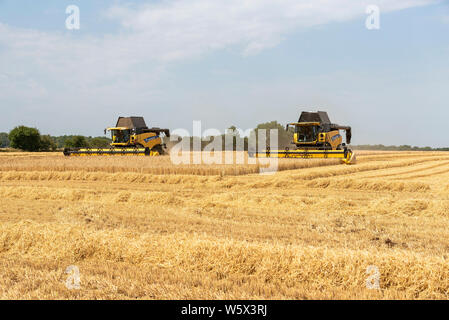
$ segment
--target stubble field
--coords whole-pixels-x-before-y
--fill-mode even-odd
[[[258,165],[172,165],[169,155],[156,158],[138,157],[91,157],[67,158],[55,153],[0,153],[0,299],[356,299],[449,299],[449,152],[373,152],[358,152],[358,163],[349,167],[330,160],[280,159],[278,173],[260,176]],[[68,289],[66,268],[75,265],[80,271],[80,289]],[[379,270],[379,289],[368,289],[365,281],[376,279],[374,270]]]

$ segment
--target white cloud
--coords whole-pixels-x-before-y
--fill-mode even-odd
[[[32,65],[31,69],[44,71],[47,76],[55,75],[59,80],[61,76],[71,85],[88,87],[109,79],[125,77],[131,73],[140,73],[142,63],[155,74],[164,63],[196,57],[212,51],[227,48],[235,49],[246,55],[256,53],[279,44],[289,33],[309,27],[340,21],[345,21],[364,16],[366,4],[376,3],[381,7],[381,13],[432,3],[434,0],[297,0],[231,0],[223,1],[201,0],[186,0],[182,1],[165,1],[136,7],[131,5],[113,6],[106,10],[106,15],[120,23],[124,28],[119,34],[99,36],[74,36],[72,32],[51,33],[11,27],[0,23],[0,53],[3,58],[0,64],[3,70],[11,70],[11,62],[17,62],[14,66],[22,65],[20,71],[29,73],[30,68],[24,66],[28,63]]]
[[[144,5],[115,5],[105,11],[105,15],[122,26],[120,33],[103,35],[78,35],[70,31],[48,32],[18,28],[0,23],[0,101],[14,102],[18,108],[41,105],[43,110],[59,109],[62,104],[75,113],[81,109],[94,112],[91,106],[96,105],[98,109],[110,110],[112,105],[116,107],[143,104],[159,94],[158,83],[168,63],[199,57],[213,51],[231,49],[247,56],[277,45],[291,33],[311,27],[336,22],[341,22],[365,16],[365,7],[369,4],[378,4],[382,13],[433,3],[433,0],[276,0],[231,0],[223,1],[201,0],[185,0],[181,1],[165,1]],[[365,28],[362,21],[359,28]]]
[[[247,54],[256,53],[264,49],[275,46],[286,36],[291,32],[309,27],[348,20],[363,16],[367,5],[374,4],[380,6],[381,14],[406,8],[423,5],[436,2],[432,0],[316,0],[312,1],[304,0],[232,0],[222,1],[200,0],[168,1],[136,7],[124,6],[114,6],[107,11],[107,16],[118,20],[127,30],[139,34],[151,44],[153,54],[162,59],[174,59],[236,45],[243,46],[243,52]]]

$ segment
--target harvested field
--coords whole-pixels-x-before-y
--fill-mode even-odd
[[[390,152],[358,151],[358,165],[346,166],[332,160],[279,159],[279,172],[268,175],[259,175],[260,165],[247,163],[236,165],[173,165],[168,157],[67,157],[54,153],[0,153],[0,299],[48,298],[53,299],[380,299],[449,299],[449,152]],[[80,289],[68,289],[65,284],[67,266],[78,266],[80,273]],[[380,273],[379,289],[367,289],[368,266],[375,266]]]

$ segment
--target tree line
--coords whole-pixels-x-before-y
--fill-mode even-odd
[[[38,129],[24,126],[17,126],[8,133],[0,132],[0,148],[9,148],[20,149],[26,151],[53,151],[64,148],[106,148],[110,146],[111,139],[104,137],[88,137],[80,135],[69,135],[59,136],[41,135]],[[249,135],[255,135],[256,142],[259,130],[278,129],[278,148],[283,149],[294,146],[291,143],[293,136],[293,129],[291,128],[287,131],[284,126],[275,121],[258,124],[257,126]],[[395,146],[387,146],[379,144],[377,145],[353,145],[352,148],[356,150],[374,150],[397,151],[449,151],[449,147],[445,148],[420,147],[407,145]],[[215,137],[210,137],[209,141],[201,140],[201,147],[202,150],[215,139],[218,138],[223,141],[222,150],[226,150],[235,149],[237,139],[242,139],[237,131],[235,126],[231,126],[226,134]],[[227,146],[224,137],[226,135],[232,135],[232,139],[227,140],[232,141],[232,145]],[[248,137],[243,137],[244,150],[248,150]],[[270,146],[270,136],[267,131],[266,139],[267,137],[266,146]],[[195,137],[190,137],[191,146]],[[164,141],[168,144],[173,144],[173,142]]]
[[[42,135],[38,129],[24,126],[17,126],[8,133],[4,132],[0,133],[0,148],[12,148],[27,151],[55,151],[59,149],[66,148],[84,147],[99,148],[108,147],[111,141],[111,140],[105,137],[87,137],[80,135],[70,135],[58,136]]]
[[[12,148],[27,151],[55,151],[64,148],[81,148],[85,147],[96,148],[105,148],[110,146],[111,139],[104,137],[87,137],[80,135],[75,135],[53,136],[40,134],[39,129],[23,126],[17,126],[8,133],[0,133],[0,148]],[[269,129],[278,129],[278,144],[279,148],[284,148],[288,146],[292,140],[293,134],[292,130],[286,131],[284,127],[276,121],[259,124],[251,133],[255,135],[257,140],[258,130]],[[231,141],[234,149],[237,144],[236,140],[240,138],[235,126],[231,126],[228,130],[230,130],[232,137]],[[212,141],[217,138],[222,138],[226,135],[222,135],[217,137],[210,137],[210,141],[201,141],[201,150]],[[244,150],[248,149],[248,137],[243,137]],[[222,139],[223,143],[223,150],[229,150],[229,146],[225,146],[225,139]],[[267,146],[269,146],[270,140],[269,132],[267,135]],[[195,137],[190,137],[192,143]],[[174,144],[168,141],[164,141],[168,144]]]
[[[265,139],[266,137],[266,143],[262,148],[270,147],[270,132],[264,130],[276,129],[278,130],[278,148],[283,149],[287,147],[291,147],[291,143],[293,139],[293,128],[291,128],[287,131],[284,126],[275,121],[260,124],[250,132],[249,137],[246,136],[242,137],[235,126],[232,126],[227,129],[226,133],[218,136],[212,136],[204,138],[189,136],[191,149],[195,144],[194,140],[197,140],[197,144],[199,145],[201,150],[203,150],[208,146],[215,145],[215,141],[218,140],[221,145],[221,150],[236,150],[237,145],[240,143],[245,151],[247,151],[249,147],[255,148],[258,146],[249,146],[249,140],[252,139],[258,143],[259,130],[263,130],[266,132]],[[172,146],[181,140],[183,137],[178,136],[176,137],[172,136],[172,141],[164,141],[168,146]],[[238,138],[239,142],[236,142]]]

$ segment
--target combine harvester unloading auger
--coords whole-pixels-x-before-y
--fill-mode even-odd
[[[288,131],[290,126],[294,127],[293,140],[291,143],[295,145],[296,149],[290,150],[288,147],[283,150],[270,150],[268,147],[265,151],[253,152],[249,152],[249,156],[253,157],[280,158],[320,158],[339,159],[346,164],[353,164],[357,161],[355,154],[348,146],[351,140],[351,127],[347,126],[342,126],[331,123],[329,118],[326,112],[319,111],[317,112],[302,112],[298,122],[287,124],[286,129]],[[344,130],[346,133],[346,143],[343,143],[343,139],[338,130]]]
[[[119,117],[116,126],[105,129],[105,133],[110,130],[112,141],[110,148],[66,148],[63,152],[65,156],[146,156],[156,156],[165,154],[165,144],[162,143],[161,132],[168,138],[170,135],[169,129],[149,128],[146,125],[143,117]]]

